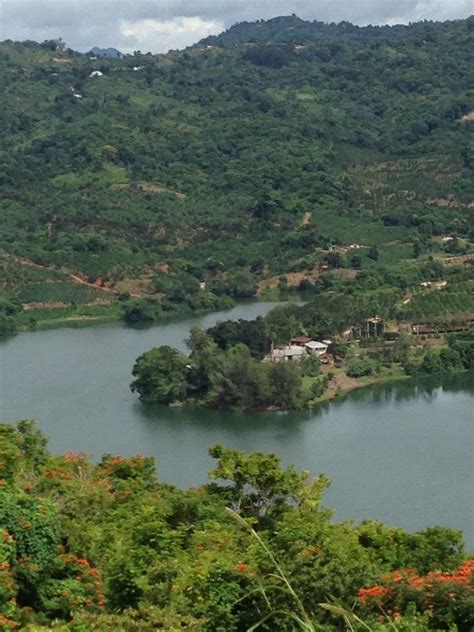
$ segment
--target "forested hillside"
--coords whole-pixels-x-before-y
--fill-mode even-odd
[[[473,18],[453,22],[416,24],[409,27],[361,27],[305,22],[293,17],[240,25],[186,50],[165,55],[137,54],[121,59],[96,58],[66,49],[61,42],[0,43],[0,164],[3,284],[7,300],[5,314],[23,326],[32,326],[44,316],[127,312],[130,320],[151,319],[178,311],[205,310],[282,283],[314,282],[324,266],[353,269],[415,266],[418,259],[470,252],[472,202],[474,198],[474,99]],[[348,247],[356,241],[356,259]]]

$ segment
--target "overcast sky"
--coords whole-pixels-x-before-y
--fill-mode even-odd
[[[329,21],[347,20],[360,25],[406,23],[423,19],[441,20],[463,18],[474,13],[474,0],[0,0],[0,39],[31,40],[40,41],[62,37],[70,47],[80,51],[88,51],[94,46],[115,47],[125,52],[165,52],[172,48],[183,48],[210,34],[217,34],[238,21],[266,18],[295,13],[303,19]]]

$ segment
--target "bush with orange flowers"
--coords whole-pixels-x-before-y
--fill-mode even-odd
[[[393,572],[382,576],[380,584],[360,589],[358,593],[359,603],[365,611],[385,612],[394,617],[402,615],[411,607],[415,607],[417,612],[430,614],[430,627],[443,629],[454,623],[458,628],[460,632],[469,632],[474,629],[474,560],[470,559],[465,561],[459,568],[451,572],[433,571],[424,575],[417,574],[410,568]]]
[[[308,630],[340,632],[345,624],[327,606],[336,603],[340,610],[358,615],[376,632],[420,632],[438,630],[465,632],[471,629],[473,562],[466,559],[460,533],[439,527],[412,534],[374,522],[336,524],[321,501],[328,482],[324,475],[311,479],[308,472],[298,472],[295,467],[282,467],[278,455],[246,454],[216,445],[210,450],[218,465],[211,473],[212,483],[185,491],[157,481],[153,459],[144,456],[126,457],[106,455],[97,465],[85,454],[48,455],[42,438],[31,424],[24,422],[21,428],[0,427],[0,462],[5,478],[0,488],[0,632],[23,628],[28,632],[91,632],[95,630],[152,631],[162,629],[187,629],[197,632],[236,632],[257,626],[264,618],[263,630],[294,631],[295,615],[303,617]]]
[[[13,537],[6,531],[0,529],[0,630],[7,629],[14,629],[16,626],[15,619],[17,612],[17,606],[16,601],[17,585],[13,573],[13,565],[15,554],[15,543]]]

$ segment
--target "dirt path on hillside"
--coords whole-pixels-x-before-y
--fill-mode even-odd
[[[96,282],[89,282],[82,274],[73,272],[65,267],[61,267],[58,271],[70,278],[73,282],[117,295],[118,292],[113,288],[102,285],[102,279],[99,277]],[[17,256],[13,258],[16,263],[27,266],[45,270],[55,270],[52,266],[37,264],[26,258]],[[136,292],[129,292],[129,294],[135,298],[142,298],[144,294]]]

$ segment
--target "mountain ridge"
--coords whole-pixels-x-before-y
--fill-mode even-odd
[[[338,38],[350,39],[369,42],[382,38],[398,38],[410,33],[415,29],[420,30],[428,28],[432,25],[447,25],[462,21],[458,20],[442,21],[438,22],[425,20],[408,24],[380,25],[369,25],[359,26],[348,21],[332,22],[327,22],[316,20],[305,20],[300,18],[295,14],[287,16],[282,16],[254,21],[245,21],[239,22],[217,35],[212,35],[202,39],[194,46],[203,46],[210,45],[225,46],[240,45],[248,43],[269,43],[292,44],[317,43],[317,41]]]
[[[93,55],[97,57],[109,58],[114,59],[121,59],[125,57],[125,56],[122,52],[115,48],[111,47],[106,48],[102,48],[95,46],[90,50],[88,54]]]

